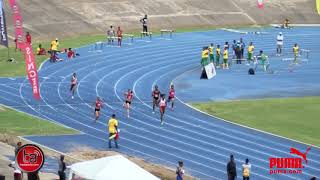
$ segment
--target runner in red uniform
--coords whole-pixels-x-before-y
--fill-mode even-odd
[[[157,84],[154,88],[153,92],[152,90],[153,104],[153,113],[155,113],[155,106],[158,106],[160,97],[160,90],[159,92],[158,87]]]
[[[71,80],[71,85],[70,90],[72,94],[72,99],[74,99],[74,94],[76,90],[77,84],[77,80],[76,73],[73,73]]]
[[[132,100],[134,95],[133,96],[133,91],[129,89],[128,90],[125,94],[125,100],[126,98],[125,103],[125,107],[127,112],[127,116],[128,118],[131,116],[129,116],[131,105]]]
[[[165,94],[162,94],[161,97],[159,104],[160,106],[160,115],[161,125],[163,125],[164,124],[163,119],[163,118],[165,111],[167,105],[165,97]]]
[[[122,31],[120,27],[120,25],[117,30],[117,36],[118,42],[118,46],[121,47],[122,39]]]
[[[97,99],[95,103],[95,123],[97,121],[100,115],[100,110],[103,106],[103,102],[102,101],[98,96]]]
[[[169,93],[168,102],[171,102],[171,109],[173,112],[174,107],[174,103],[175,95],[174,85],[172,84],[170,87]]]

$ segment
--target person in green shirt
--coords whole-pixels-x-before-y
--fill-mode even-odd
[[[211,43],[208,49],[209,51],[210,64],[212,62],[213,64],[214,60],[214,54],[213,50],[214,52],[214,47],[213,43]]]
[[[220,45],[217,45],[216,52],[216,67],[220,67],[220,62],[219,64],[221,52],[220,47]]]
[[[202,54],[201,64],[203,67],[207,65],[208,63],[208,61],[209,51],[207,47],[203,47]]]
[[[267,72],[267,64],[268,66],[267,61],[267,56],[263,53],[262,49],[257,57],[258,63],[258,64],[262,65],[265,72],[266,70]]]

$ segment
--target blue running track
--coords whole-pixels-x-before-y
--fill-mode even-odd
[[[150,41],[146,39],[138,39],[131,45],[126,44],[120,48],[113,46],[105,47],[102,52],[92,50],[92,46],[87,46],[76,50],[81,56],[73,60],[56,63],[45,62],[40,71],[41,95],[42,99],[39,103],[32,99],[31,89],[27,79],[23,77],[17,78],[0,78],[0,104],[49,120],[80,131],[80,135],[42,136],[29,136],[24,138],[40,144],[65,153],[86,147],[99,150],[107,150],[107,141],[106,122],[112,113],[116,113],[120,122],[121,135],[119,151],[126,154],[140,157],[148,161],[162,164],[174,168],[179,160],[183,160],[188,173],[200,179],[226,179],[226,165],[230,154],[234,154],[236,159],[238,174],[241,178],[241,165],[245,159],[249,157],[252,167],[251,179],[307,179],[313,176],[320,176],[320,149],[313,147],[308,155],[308,164],[304,164],[303,174],[299,175],[288,174],[282,175],[269,175],[269,157],[295,157],[290,153],[290,147],[296,148],[303,152],[307,149],[308,145],[227,122],[200,112],[189,107],[185,102],[250,98],[280,97],[314,95],[320,95],[320,64],[318,60],[319,54],[320,28],[302,27],[284,31],[286,55],[279,57],[272,56],[275,50],[275,38],[279,30],[271,28],[259,29],[246,29],[242,31],[263,31],[267,34],[242,34],[220,30],[212,31],[175,34],[172,40],[156,36]],[[263,49],[269,55],[273,74],[263,72],[259,69],[256,76],[247,76],[249,66],[243,65],[232,65],[231,69],[224,71],[218,68],[216,77],[211,80],[200,80],[200,60],[201,48],[213,42],[222,46],[225,41],[230,41],[243,37],[246,43],[253,41],[257,51]],[[160,126],[159,113],[152,114],[151,90],[156,83],[164,93],[168,94],[169,85],[172,80],[176,86],[177,96],[175,111],[166,111],[164,126]],[[310,49],[309,62],[304,62],[288,69],[289,61],[281,61],[282,58],[290,58],[292,44],[298,42],[301,48]],[[124,93],[128,88],[133,89],[135,96],[130,119],[126,118],[123,107]],[[93,123],[93,104],[97,96],[102,97],[106,101],[99,123]],[[71,76],[75,71],[78,75],[79,83],[76,97],[72,100],[69,90]]]

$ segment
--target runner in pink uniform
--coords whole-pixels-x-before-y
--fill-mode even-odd
[[[126,97],[125,103],[125,107],[127,112],[127,116],[128,118],[130,117],[129,113],[130,113],[131,104],[134,94],[133,96],[133,91],[129,89],[128,90],[125,94],[125,99]]]
[[[173,112],[174,106],[175,94],[174,85],[171,85],[170,88],[169,93],[168,102],[171,102],[171,109]]]

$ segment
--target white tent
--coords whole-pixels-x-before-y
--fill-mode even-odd
[[[72,174],[74,174],[84,179],[97,180],[154,180],[160,180],[160,179],[151,174],[126,158],[120,155],[116,155],[114,156],[106,157],[98,159],[77,163],[74,164],[69,167],[70,169],[69,180],[71,180]]]

